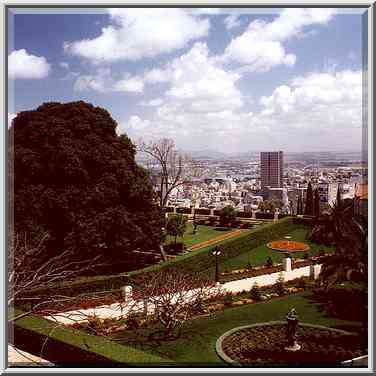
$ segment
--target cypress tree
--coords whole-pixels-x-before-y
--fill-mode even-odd
[[[320,199],[318,189],[315,189],[314,194],[314,215],[317,217],[321,216],[320,215]]]
[[[311,182],[308,183],[308,184],[306,200],[304,215],[313,215],[313,192]]]
[[[341,184],[338,184],[337,193],[336,202],[337,206],[340,206],[342,202],[341,194],[340,185]]]
[[[301,195],[298,195],[297,208],[297,215],[301,215],[302,213],[302,202]]]

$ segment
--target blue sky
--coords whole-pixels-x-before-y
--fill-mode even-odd
[[[361,150],[362,129],[361,105],[362,81],[362,18],[360,12],[344,14],[335,9],[283,9],[256,14],[256,10],[236,9],[185,10],[181,9],[123,9],[100,9],[86,14],[47,13],[35,14],[12,14],[10,20],[8,62],[10,84],[8,118],[13,118],[18,112],[35,108],[44,102],[53,101],[65,102],[84,100],[107,109],[118,123],[118,133],[126,132],[132,139],[172,137],[180,149],[191,150],[213,149],[230,153],[276,149],[291,151]]]

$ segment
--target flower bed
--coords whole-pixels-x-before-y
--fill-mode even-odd
[[[272,241],[268,243],[267,242],[267,247],[273,250],[285,252],[298,252],[307,251],[309,250],[309,246],[305,243],[301,242],[284,240],[275,240],[277,241]]]
[[[301,349],[294,352],[285,350],[286,342],[286,323],[281,321],[276,322],[262,323],[233,329],[226,333],[217,340],[217,352],[225,361],[232,363],[261,366],[268,365],[276,366],[281,365],[308,366],[340,365],[340,362],[363,355],[365,354],[365,345],[360,336],[352,333],[320,326],[300,323],[297,329],[297,341],[301,345]]]

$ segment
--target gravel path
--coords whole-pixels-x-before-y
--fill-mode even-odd
[[[218,243],[224,240],[239,236],[244,231],[242,230],[236,230],[229,233],[223,234],[211,239],[194,245],[187,249],[190,251],[196,250],[210,246]]]

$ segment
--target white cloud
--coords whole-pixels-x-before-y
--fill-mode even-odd
[[[241,26],[240,15],[241,14],[231,14],[225,18],[224,21],[225,26],[227,30],[230,30],[238,27]]]
[[[144,84],[143,79],[137,76],[132,77],[128,74],[124,74],[124,78],[115,82],[110,68],[98,68],[94,73],[86,75],[79,76],[75,82],[74,86],[74,90],[79,92],[82,91],[90,91],[88,90],[96,91],[100,93],[117,92],[139,93],[143,92]]]
[[[144,87],[144,83],[142,79],[139,77],[130,77],[119,81],[114,84],[113,89],[114,91],[118,91],[129,92],[139,93],[143,92]]]
[[[152,83],[164,83],[170,81],[171,77],[170,76],[170,71],[157,68],[153,68],[152,70],[145,72],[144,77],[145,82]]]
[[[184,106],[194,112],[221,111],[228,109],[240,108],[243,105],[242,96],[236,85],[241,76],[237,73],[229,72],[218,66],[214,59],[210,58],[208,48],[205,43],[196,43],[187,53],[176,59],[167,67],[163,73],[164,77],[169,79],[169,88],[165,95],[175,104],[184,104]]]
[[[326,8],[288,8],[283,10],[277,18],[270,22],[259,20],[252,21],[245,32],[232,40],[226,48],[221,60],[226,61],[234,61],[246,66],[251,71],[268,71],[273,67],[279,65],[294,66],[296,59],[296,55],[286,52],[284,42],[291,38],[301,36],[305,27],[316,24],[325,24],[330,21],[335,13],[334,9]]]
[[[111,21],[109,26],[102,28],[101,35],[96,38],[64,43],[65,51],[91,60],[97,63],[124,60],[135,61],[145,57],[154,57],[162,53],[168,53],[186,46],[188,42],[206,36],[209,30],[209,21],[178,8],[121,8],[109,10]]]
[[[24,49],[14,50],[8,57],[8,77],[15,79],[41,79],[47,77],[51,69],[50,65],[47,61],[45,57],[42,56],[40,57],[30,54]]]
[[[223,13],[224,10],[220,8],[194,8],[189,10],[190,13],[198,15],[217,15]]]
[[[75,82],[74,86],[74,90],[79,92],[91,90],[103,93],[110,91],[112,85],[111,70],[108,68],[99,68],[95,74],[83,75],[79,76]]]
[[[262,149],[266,147],[283,149],[292,151],[360,149],[362,141],[362,72],[346,70],[332,73],[313,73],[295,78],[284,85],[277,86],[270,94],[259,99],[261,110],[252,112],[243,108],[222,107],[212,111],[200,112],[194,111],[188,101],[179,98],[165,103],[156,109],[153,114],[144,119],[140,112],[127,121],[124,130],[136,139],[141,136],[150,138],[169,137],[174,138],[179,147],[187,149],[207,149],[222,150],[226,152],[237,152]]]
[[[59,66],[64,69],[69,70],[69,63],[65,62],[61,62],[60,61]]]
[[[142,101],[140,104],[140,105],[145,106],[149,106],[154,107],[159,106],[163,104],[163,99],[161,98],[156,98],[149,101]]]
[[[9,129],[12,124],[13,119],[18,115],[13,113],[8,113],[8,127]]]
[[[273,116],[286,116],[291,117],[295,116],[300,119],[295,125],[301,127],[322,127],[327,128],[328,126],[349,127],[361,127],[362,93],[362,76],[360,71],[343,71],[335,73],[312,73],[303,77],[297,77],[291,81],[290,86],[284,85],[277,87],[269,97],[261,97],[260,102],[263,107],[262,115]],[[320,122],[316,124],[317,116],[322,118]],[[305,117],[304,121],[301,120]]]

